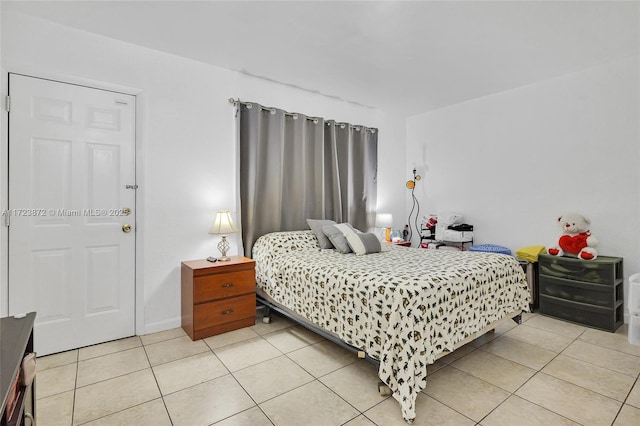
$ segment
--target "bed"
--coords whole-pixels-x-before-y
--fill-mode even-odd
[[[273,232],[261,237],[253,244],[252,255],[256,263],[256,278],[259,297],[294,318],[318,328],[379,362],[379,377],[389,388],[401,407],[404,419],[411,423],[415,417],[415,403],[418,393],[426,387],[427,366],[443,355],[493,328],[499,323],[529,310],[530,298],[525,276],[519,263],[511,256],[490,253],[419,249],[385,245],[383,252],[363,255],[343,254],[331,249],[320,249],[316,236],[312,231]]]

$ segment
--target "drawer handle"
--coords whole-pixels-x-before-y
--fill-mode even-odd
[[[232,283],[226,283],[222,285],[222,288],[229,288],[233,287],[234,284]]]
[[[235,311],[232,309],[228,309],[223,311],[222,310],[222,315],[226,315],[231,314]]]

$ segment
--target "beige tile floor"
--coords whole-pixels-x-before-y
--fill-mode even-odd
[[[102,425],[213,425],[322,425],[372,426],[404,425],[398,403],[392,398],[378,395],[376,368],[336,345],[275,315],[270,325],[258,321],[255,326],[194,342],[180,329],[125,339],[44,357],[38,359],[37,408],[39,426]],[[535,314],[526,314],[522,326],[510,322],[431,365],[427,387],[418,396],[416,425],[640,425],[640,346],[628,345],[625,325],[615,334],[594,330]]]

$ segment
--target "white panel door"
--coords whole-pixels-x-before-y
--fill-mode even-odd
[[[135,184],[135,96],[19,75],[9,74],[11,105],[9,116],[9,209],[4,213],[9,218],[9,315],[37,311],[34,335],[35,349],[39,356],[135,335],[135,190],[125,186]],[[127,223],[132,229],[125,233]]]

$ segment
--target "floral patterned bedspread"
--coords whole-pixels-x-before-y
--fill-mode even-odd
[[[276,301],[324,329],[334,333],[347,343],[364,351],[370,356],[380,361],[379,377],[387,384],[400,404],[405,421],[415,418],[415,401],[419,391],[426,387],[427,365],[434,362],[439,353],[453,350],[456,343],[512,312],[529,310],[529,293],[524,273],[515,258],[506,255],[465,251],[431,250],[389,246],[389,251],[361,256],[320,249],[313,231],[274,232],[259,238],[253,246],[253,257],[256,262],[257,285]]]

